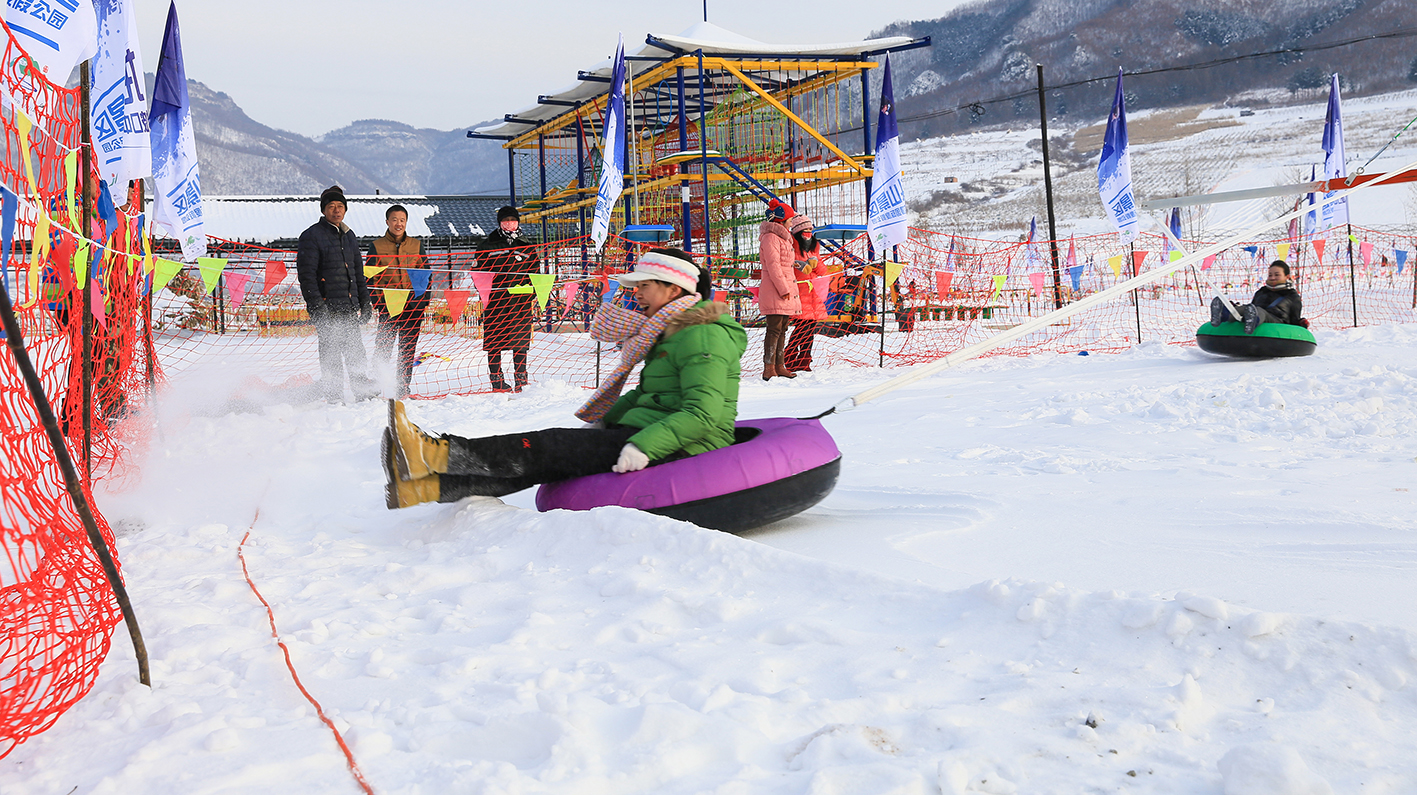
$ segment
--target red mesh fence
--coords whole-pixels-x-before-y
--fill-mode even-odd
[[[9,262],[0,279],[14,302],[27,349],[77,462],[87,462],[95,476],[114,475],[126,455],[120,420],[141,407],[148,359],[140,338],[140,268],[115,255],[95,256],[96,248],[76,245],[82,207],[98,208],[97,195],[75,196],[68,184],[79,184],[79,91],[62,89],[27,70],[28,60],[6,31],[0,75],[0,126],[4,126],[0,181],[18,194],[20,207]],[[51,445],[9,350],[0,357],[0,556],[0,756],[47,727],[92,688],[120,614],[115,599],[66,490]],[[92,300],[97,321],[91,329],[92,445],[85,445],[82,356],[83,322],[81,282]],[[131,250],[134,222],[120,214],[91,224],[88,237],[112,249]],[[111,545],[112,533],[100,514],[98,527]]]
[[[870,265],[863,239],[823,250],[828,267],[840,270],[830,278],[829,319],[818,328],[813,361],[819,365],[894,366],[930,361],[1155,267],[1175,256],[1160,236],[1143,236],[1134,245],[1120,246],[1114,234],[1059,240],[1056,279],[1048,243],[1002,242],[917,232],[895,252],[901,263],[887,289],[880,265]],[[1218,292],[1245,302],[1263,282],[1269,261],[1283,256],[1290,264],[1314,328],[1339,328],[1358,324],[1416,321],[1417,272],[1406,259],[1417,239],[1355,227],[1350,265],[1348,239],[1338,234],[1318,242],[1255,241],[1228,250],[1209,260],[999,348],[994,355],[1025,355],[1037,352],[1117,351],[1144,341],[1191,344],[1197,327],[1208,320],[1208,302]],[[457,251],[425,255],[429,275],[411,387],[414,398],[492,391],[489,357],[487,339],[512,332],[489,319],[480,298],[519,284],[530,340],[527,358],[530,382],[558,381],[590,388],[618,362],[618,353],[590,340],[586,332],[594,308],[644,246],[613,238],[599,256],[580,238],[534,247],[537,274],[489,273],[500,253]],[[189,267],[156,297],[154,342],[164,370],[174,375],[206,362],[220,361],[224,371],[240,370],[247,380],[237,402],[302,398],[319,379],[316,338],[296,282],[294,253],[224,242],[217,249],[227,260],[224,279],[235,278],[246,288],[236,295],[227,287],[207,292],[199,272]],[[713,256],[716,293],[750,329],[761,325],[752,293],[759,275],[756,262]],[[372,375],[390,396],[395,382],[388,344],[380,351],[374,323],[362,329]],[[761,331],[751,330],[744,373],[761,358]],[[510,374],[510,356],[501,367]],[[1189,249],[1204,243],[1183,241]]]

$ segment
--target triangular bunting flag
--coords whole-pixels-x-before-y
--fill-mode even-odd
[[[73,267],[77,285],[82,285],[88,283],[89,259],[89,247],[87,241],[83,241],[75,252],[73,262]]]
[[[1035,297],[1041,297],[1043,288],[1045,281],[1045,277],[1043,273],[1037,272],[1030,272],[1029,278]]]
[[[1008,276],[1003,274],[993,276],[993,281],[994,287],[990,297],[986,303],[992,304],[995,300],[1005,284],[1007,277]]]
[[[1123,255],[1118,255],[1108,258],[1107,262],[1114,274],[1114,276],[1120,277],[1121,273],[1121,263],[1123,259]]]
[[[1365,241],[1359,245],[1360,255],[1365,266],[1371,266],[1372,262],[1372,258],[1373,246],[1371,242]]]
[[[281,283],[287,277],[287,268],[285,262],[278,260],[268,260],[265,264],[264,282],[262,294],[268,294],[272,288]]]
[[[1280,260],[1287,260],[1287,256],[1290,249],[1290,243],[1281,243],[1276,245],[1276,258]]]
[[[889,290],[896,282],[904,268],[904,263],[887,260],[884,264],[885,282],[885,289]]]
[[[571,282],[563,285],[563,303],[567,313],[572,311],[580,286],[580,282]]]
[[[1178,250],[1169,250],[1168,261],[1173,262],[1180,259],[1184,256],[1183,252]]]
[[[829,293],[831,276],[821,276],[813,278],[809,281],[807,286],[813,293],[814,299],[824,301]],[[714,291],[717,293],[722,291]]]
[[[1409,251],[1402,249],[1395,249],[1394,253],[1398,274],[1401,274],[1405,265]]]
[[[529,275],[539,308],[545,310],[550,297],[550,292],[555,280],[554,274],[550,274],[535,273]]]
[[[106,313],[103,289],[99,280],[96,278],[90,282],[90,310],[93,316],[100,326],[106,328]]]
[[[1204,258],[1201,268],[1203,271],[1212,267],[1218,255],[1213,254]]]
[[[237,272],[226,275],[226,285],[230,295],[233,306],[240,306],[244,301],[246,294],[247,285],[251,278],[249,274]]]
[[[490,295],[494,277],[493,272],[473,271],[470,275],[481,302],[485,305],[490,299]]]
[[[1071,278],[1073,291],[1080,291],[1081,287],[1080,284],[1081,276],[1085,266],[1081,265],[1075,265],[1067,269]]]
[[[1313,240],[1312,244],[1316,259],[1318,265],[1322,265],[1323,257],[1326,244],[1326,240],[1321,238]]]
[[[1146,251],[1133,251],[1133,256],[1134,274],[1139,273],[1143,262],[1150,252]]]
[[[388,265],[378,266],[366,264],[363,267],[364,274],[366,279],[374,277],[381,273],[389,267]]]
[[[212,294],[218,284],[227,263],[226,258],[198,257],[196,261],[203,280],[206,294]]]
[[[455,323],[460,319],[464,312],[471,293],[466,290],[459,290],[449,289],[444,291],[444,296],[447,302],[449,317],[451,321]]]
[[[169,283],[182,269],[182,263],[162,258],[155,258],[155,264],[153,288],[154,294],[166,288]]]
[[[77,162],[79,151],[75,150],[70,152],[65,156],[63,164],[66,180],[66,188],[67,209],[71,228],[77,230],[81,224],[77,210],[76,196],[77,190]]]
[[[383,288],[385,303],[389,313],[390,317],[397,317],[404,309],[410,295],[410,291],[406,289]]]
[[[408,270],[407,274],[410,280],[412,288],[412,296],[419,297],[425,293],[428,287],[432,273],[431,270],[418,268]]]
[[[953,279],[955,275],[954,271],[941,271],[935,273],[936,281],[936,291],[938,298],[942,301],[947,301]]]

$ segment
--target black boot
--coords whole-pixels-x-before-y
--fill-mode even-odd
[[[504,392],[510,390],[503,376],[501,362],[501,352],[494,354],[488,354],[488,365],[491,388],[493,392]]]
[[[515,392],[520,392],[529,382],[528,376],[527,351],[516,350],[512,354],[514,373],[514,381],[513,388]]]

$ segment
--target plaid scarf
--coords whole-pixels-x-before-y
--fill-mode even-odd
[[[620,363],[595,391],[591,399],[574,416],[587,422],[595,422],[604,418],[619,397],[633,368],[647,356],[670,321],[698,303],[701,299],[695,294],[690,294],[671,302],[649,317],[613,302],[603,304],[593,319],[589,334],[592,339],[602,342],[623,343]]]

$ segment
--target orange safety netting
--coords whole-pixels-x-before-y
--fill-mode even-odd
[[[83,476],[87,467],[95,476],[112,475],[127,456],[119,420],[141,408],[148,362],[139,329],[141,271],[128,260],[80,243],[86,237],[118,250],[133,250],[134,222],[119,213],[105,222],[98,219],[98,194],[80,195],[81,175],[79,90],[59,88],[28,68],[28,59],[7,31],[0,71],[0,125],[4,130],[0,181],[18,195],[18,218],[3,284],[14,304],[27,350]],[[121,612],[67,491],[49,440],[9,350],[0,357],[0,560],[0,757],[23,740],[50,727],[64,711],[92,688]],[[92,301],[90,376],[92,416],[86,444],[82,355],[84,328],[82,306],[85,293]],[[87,236],[79,234],[84,206],[96,217]],[[101,514],[95,516],[104,539],[112,545],[112,532]]]

